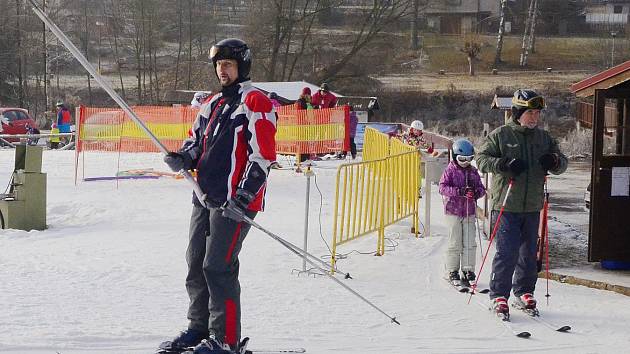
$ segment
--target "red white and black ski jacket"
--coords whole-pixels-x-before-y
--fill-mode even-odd
[[[272,162],[276,161],[275,138],[277,115],[270,100],[260,91],[251,86],[250,80],[238,84],[231,90],[223,90],[230,93],[218,93],[202,106],[191,130],[191,137],[185,141],[180,152],[189,154],[197,171],[197,182],[206,196],[209,204],[216,207],[221,205],[235,195],[237,189],[245,189],[256,196],[249,206],[250,211],[263,211],[266,182]],[[192,200],[200,205],[195,195]]]

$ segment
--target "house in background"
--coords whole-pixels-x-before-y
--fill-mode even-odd
[[[586,23],[590,28],[594,29],[610,31],[619,30],[623,30],[629,22],[630,8],[630,0],[586,0],[584,10]]]
[[[500,1],[494,0],[443,0],[439,1],[431,1],[428,7],[423,11],[426,18],[427,27],[443,34],[464,34],[474,32],[487,32],[494,31],[499,20],[500,8]]]

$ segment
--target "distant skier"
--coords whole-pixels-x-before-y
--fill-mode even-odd
[[[474,148],[471,142],[465,139],[460,139],[453,142],[452,153],[452,160],[444,171],[439,184],[439,193],[445,197],[444,209],[449,230],[448,247],[446,253],[446,267],[448,279],[456,286],[462,285],[466,287],[470,286],[470,282],[475,281],[476,239],[475,215],[476,211],[476,200],[485,195],[485,189],[476,168],[470,164],[474,157]]]
[[[512,101],[512,118],[504,125],[496,129],[487,136],[477,155],[478,168],[483,172],[493,173],[491,192],[491,202],[493,213],[500,210],[511,179],[514,183],[507,199],[496,236],[496,253],[493,261],[490,282],[490,297],[493,302],[493,308],[500,316],[509,314],[508,298],[512,289],[516,298],[514,303],[519,307],[531,310],[536,310],[536,301],[533,296],[537,279],[536,251],[540,214],[543,204],[543,191],[545,175],[549,172],[559,174],[566,170],[568,162],[564,154],[560,151],[557,141],[547,132],[537,127],[541,112],[545,107],[544,98],[532,90],[519,89],[515,92]]]
[[[56,126],[60,133],[71,133],[71,126],[72,120],[70,112],[65,105],[63,101],[59,101],[56,103],[57,113]],[[70,141],[70,138],[64,137],[60,139],[66,144]]]
[[[329,85],[326,83],[322,83],[319,90],[312,96],[312,105],[317,108],[332,108],[336,107],[338,99],[331,91],[330,93]]]
[[[243,242],[250,228],[249,224],[243,221],[243,214],[252,219],[263,209],[267,177],[272,163],[276,158],[275,148],[276,114],[269,99],[251,85],[249,76],[251,64],[251,53],[246,43],[238,39],[224,39],[211,48],[210,57],[222,89],[201,107],[192,129],[192,135],[178,152],[171,152],[163,159],[173,171],[197,169],[197,181],[206,197],[207,209],[194,195],[187,255],[188,271],[186,286],[190,301],[188,312],[189,327],[172,340],[160,344],[161,353],[177,353],[195,345],[194,354],[219,354],[239,352],[244,349],[241,341],[239,262],[238,256]]]
[[[433,154],[434,150],[432,144],[428,143],[425,139],[423,135],[424,125],[421,120],[414,120],[409,127],[409,129],[398,136],[404,143],[417,147],[420,150],[429,154]]]

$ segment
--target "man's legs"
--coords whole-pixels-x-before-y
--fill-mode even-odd
[[[209,235],[206,240],[206,254],[203,264],[203,269],[210,296],[208,305],[209,315],[208,329],[211,335],[235,349],[239,343],[241,326],[240,319],[240,284],[238,279],[239,269],[238,255],[241,249],[242,243],[251,226],[245,222],[239,223],[231,219],[223,217],[220,209],[211,209],[209,217],[210,222],[209,229]],[[247,212],[248,217],[253,218],[257,212]]]
[[[355,140],[354,142],[354,137],[351,137],[350,140],[351,155],[353,159],[355,159],[357,154],[357,150]]]
[[[203,264],[206,252],[206,239],[208,234],[209,224],[209,211],[205,208],[193,204],[190,224],[189,241],[186,255],[186,259],[188,264],[188,273],[186,279],[186,288],[190,299],[189,310],[188,309],[189,328],[201,332],[206,332],[208,329],[208,305],[209,297],[207,285],[203,270]]]
[[[513,275],[518,258],[518,254],[521,242],[521,221],[522,217],[520,213],[516,213],[504,212],[501,217],[499,229],[495,237],[496,251],[492,265],[492,270],[490,282],[490,298],[502,297],[509,298],[512,285],[512,281]]]
[[[523,213],[522,234],[522,243],[519,250],[519,256],[514,275],[513,293],[517,296],[527,293],[534,293],[536,283],[538,278],[537,273],[536,257],[537,247],[538,232],[540,217],[540,213],[536,212],[532,213]]]

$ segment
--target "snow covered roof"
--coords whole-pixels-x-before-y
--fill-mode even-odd
[[[309,87],[313,95],[318,89],[319,91],[319,86],[309,83],[305,81],[293,81],[289,82],[252,82],[253,86],[265,92],[265,93],[274,92],[280,97],[290,101],[294,101],[298,99],[304,87]],[[344,96],[334,91],[330,91],[338,97],[342,97]]]

